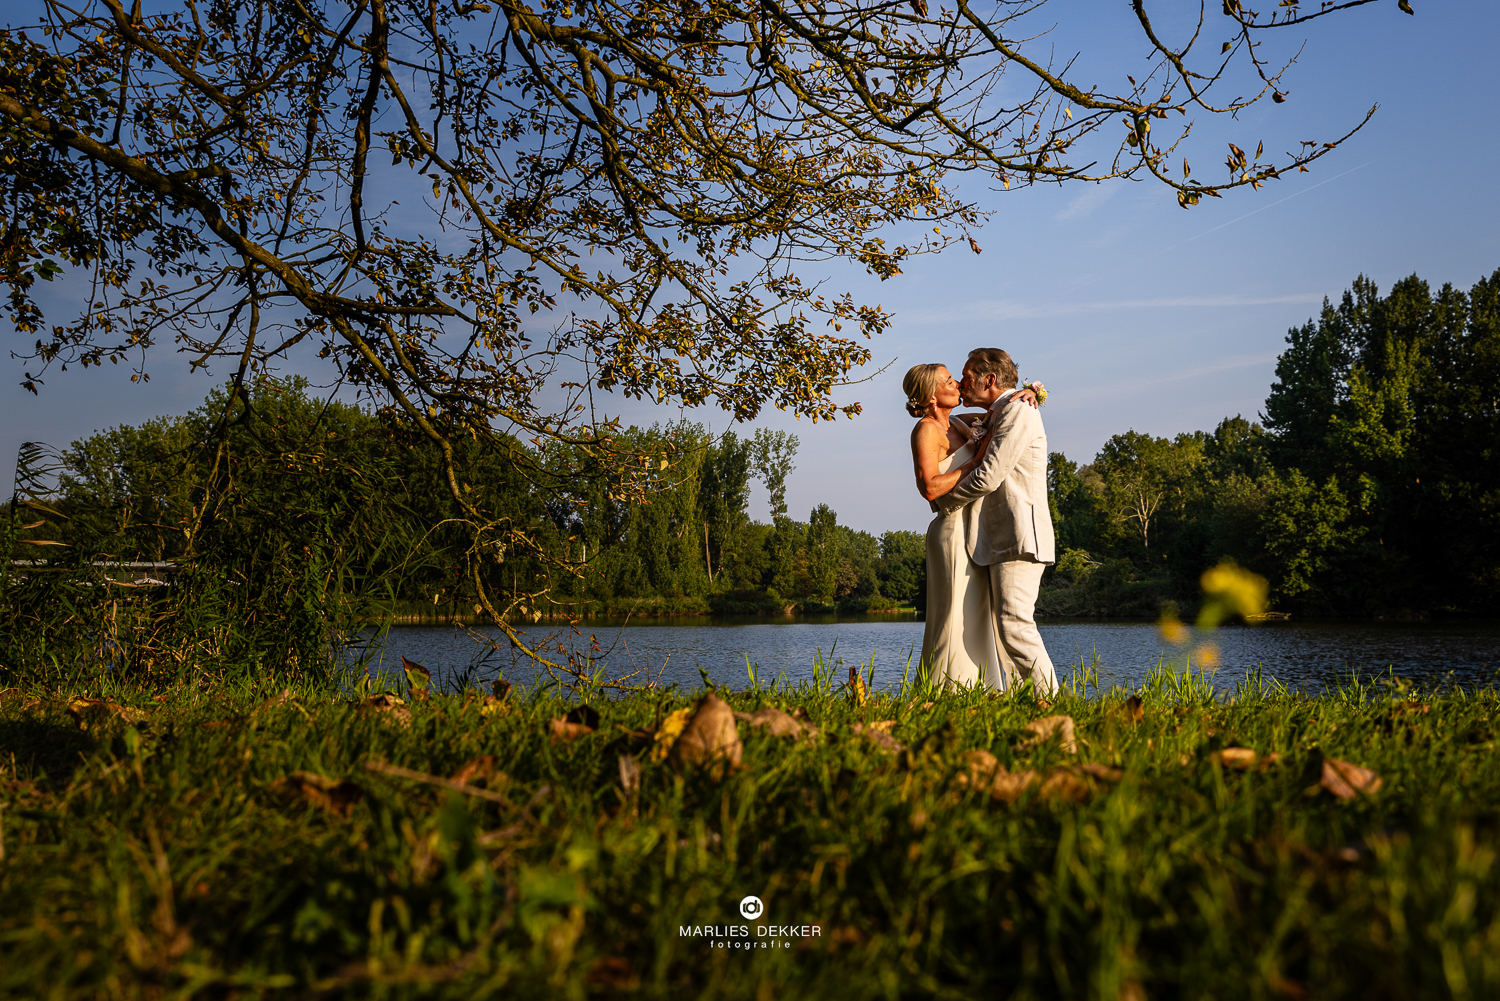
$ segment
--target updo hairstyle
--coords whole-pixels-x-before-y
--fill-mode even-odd
[[[928,407],[934,399],[939,386],[940,379],[939,372],[945,367],[940,363],[916,365],[907,372],[903,380],[903,390],[907,396],[905,407],[911,416],[921,418],[926,414]]]

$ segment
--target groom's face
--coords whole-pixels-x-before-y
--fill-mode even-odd
[[[986,397],[986,391],[994,380],[992,376],[976,374],[971,365],[966,363],[963,369],[961,381],[959,387],[961,396],[965,405],[970,406],[985,406],[994,401]]]

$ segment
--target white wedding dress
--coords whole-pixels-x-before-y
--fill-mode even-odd
[[[926,534],[927,604],[922,662],[946,688],[983,685],[995,690],[1004,690],[991,601],[988,568],[973,565],[966,548],[965,518],[971,516],[968,507],[935,516]],[[967,444],[939,462],[939,471],[945,473],[971,460],[975,446]],[[967,435],[968,428],[960,421],[950,418],[956,430]]]

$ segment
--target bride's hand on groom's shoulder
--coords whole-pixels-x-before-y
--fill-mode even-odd
[[[1007,404],[1016,401],[1022,401],[1028,404],[1035,409],[1039,407],[1039,401],[1036,393],[1029,385],[1018,390],[1007,399]]]

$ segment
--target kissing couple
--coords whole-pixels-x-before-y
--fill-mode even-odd
[[[1040,694],[1056,689],[1055,670],[1035,624],[1034,609],[1044,568],[1055,561],[1055,542],[1047,495],[1048,447],[1037,405],[1047,392],[1038,382],[1018,389],[1018,370],[1007,352],[993,347],[971,351],[959,381],[941,364],[917,365],[903,379],[907,411],[920,419],[912,431],[911,443],[918,490],[937,513],[926,534],[927,605],[922,664],[947,688],[983,685],[1002,692],[1029,679]],[[967,413],[953,413],[960,404],[980,409]]]

